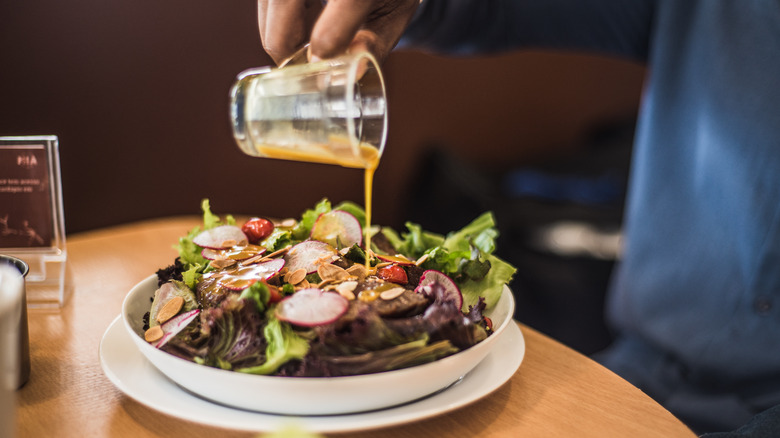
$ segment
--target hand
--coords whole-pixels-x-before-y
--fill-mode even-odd
[[[315,60],[332,57],[346,52],[369,51],[381,62],[385,59],[400,38],[419,5],[420,0],[330,0],[323,6],[321,2],[314,0],[258,0],[258,25],[264,49],[277,65],[309,41],[310,45],[310,57]]]

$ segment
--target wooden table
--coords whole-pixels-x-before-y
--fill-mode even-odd
[[[253,434],[207,427],[165,415],[134,401],[115,388],[103,373],[99,362],[98,347],[104,332],[120,311],[121,301],[132,286],[175,258],[176,254],[172,247],[177,238],[199,223],[199,219],[187,217],[156,220],[68,236],[68,286],[70,297],[62,309],[54,311],[31,309],[29,317],[32,369],[30,381],[18,392],[17,424],[19,437],[57,436],[62,437],[169,437],[258,436]],[[525,359],[515,376],[500,388],[477,403],[437,417],[404,425],[342,435],[358,437],[537,437],[691,437],[696,436],[670,413],[639,390],[595,362],[526,326],[520,325],[526,342]]]

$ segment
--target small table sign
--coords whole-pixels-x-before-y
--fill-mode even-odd
[[[65,279],[67,254],[65,240],[58,143],[57,136],[26,136],[22,137],[0,137],[0,253],[14,256],[26,261],[30,268],[26,278],[28,307],[61,307],[65,300]]]

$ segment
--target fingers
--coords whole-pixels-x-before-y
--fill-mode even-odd
[[[330,0],[324,9],[312,32],[311,41],[312,58],[323,58],[335,56],[347,51],[366,50],[374,54],[380,62],[384,60],[399,40],[419,5],[419,0]]]
[[[296,0],[258,0],[258,25],[263,47],[267,54],[278,64],[292,54],[308,41],[309,30],[313,21],[313,17],[320,10],[312,11],[320,1]]]
[[[348,51],[366,50],[373,53],[381,63],[399,40],[419,4],[419,0],[328,0],[323,8],[320,0],[258,0],[258,25],[264,49],[278,65],[309,40],[311,44],[310,53],[312,60],[333,57]]]
[[[381,63],[386,58],[399,41],[420,4],[420,0],[389,0],[385,2],[384,7],[376,10],[370,15],[364,29],[358,32],[352,45],[361,45],[369,49]]]
[[[311,53],[313,58],[327,58],[339,55],[346,51],[359,30],[364,24],[368,16],[379,2],[372,0],[329,0],[326,6],[323,10],[312,31],[311,38]]]

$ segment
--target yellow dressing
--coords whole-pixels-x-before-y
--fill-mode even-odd
[[[365,211],[366,215],[365,220],[366,222],[364,231],[365,235],[364,240],[365,242],[366,258],[365,264],[366,268],[370,268],[370,245],[371,237],[370,233],[372,206],[372,197],[373,179],[375,171],[378,165],[379,158],[377,156],[371,164],[365,168],[364,179],[364,193]]]
[[[338,136],[330,136],[327,144],[291,145],[287,148],[276,145],[259,144],[254,146],[258,155],[270,158],[338,165],[346,167],[367,169],[371,167],[375,168],[379,160],[377,147],[364,143],[359,144],[359,154],[355,155],[351,144],[348,139]]]

